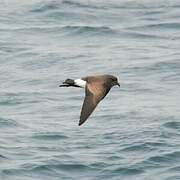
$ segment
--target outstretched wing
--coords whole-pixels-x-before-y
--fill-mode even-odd
[[[82,108],[80,117],[79,126],[83,124],[88,118],[94,110],[99,102],[93,94],[86,88],[86,93]]]
[[[79,126],[83,124],[88,118],[94,110],[99,102],[102,100],[109,91],[110,90],[105,89],[101,83],[101,86],[98,82],[98,85],[93,83],[88,83],[90,84],[87,84],[85,92],[85,97],[82,108],[80,117]]]

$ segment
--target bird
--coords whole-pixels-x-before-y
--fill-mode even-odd
[[[118,82],[118,78],[112,75],[105,74],[103,75],[92,75],[80,78],[81,79],[67,79],[58,87],[70,87],[85,88],[85,96],[81,111],[79,123],[78,125],[80,126],[87,120],[94,110],[100,101],[103,100],[108,93],[112,87],[116,85],[120,87],[120,83]]]

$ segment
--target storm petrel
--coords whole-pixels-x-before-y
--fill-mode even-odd
[[[79,126],[83,124],[88,118],[94,110],[98,104],[107,94],[113,86],[117,85],[120,87],[117,77],[116,77],[112,75],[99,75],[95,76],[90,76],[84,77],[80,79],[74,79],[76,80],[71,79],[67,79],[58,87],[78,87],[85,88],[85,98],[82,106],[79,124]]]

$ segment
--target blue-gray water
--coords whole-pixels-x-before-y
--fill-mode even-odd
[[[131,0],[111,1],[57,0],[33,0],[29,1],[13,0],[1,0],[0,9],[0,179],[9,180],[42,180],[46,179],[53,180],[67,179],[97,180],[103,179],[114,180],[172,180],[180,180],[180,53],[180,1],[162,0],[157,1],[145,0],[139,1]],[[73,88],[58,88],[59,84],[66,78],[77,78],[91,74],[105,74],[103,73],[119,76],[122,88],[114,87],[85,124],[81,127],[78,126],[79,115],[84,96],[84,90]]]

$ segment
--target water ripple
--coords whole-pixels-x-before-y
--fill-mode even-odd
[[[172,122],[168,122],[163,125],[166,127],[172,129],[180,130],[180,122],[174,121]]]
[[[66,31],[69,31],[72,35],[75,34],[80,34],[78,35],[85,34],[90,34],[88,33],[95,34],[100,34],[98,35],[107,34],[112,34],[116,32],[109,27],[103,26],[66,26],[62,28]]]
[[[128,176],[140,174],[144,172],[143,170],[135,168],[118,168],[114,170],[113,169],[112,173],[120,173],[122,175],[128,175]]]
[[[9,127],[7,128],[11,127],[15,127],[19,125],[18,124],[15,120],[11,119],[1,118],[0,116],[0,128],[5,127]]]
[[[68,139],[68,136],[62,135],[58,133],[41,133],[39,134],[40,133],[33,135],[32,138],[42,140],[54,140],[52,141],[59,140]]]

